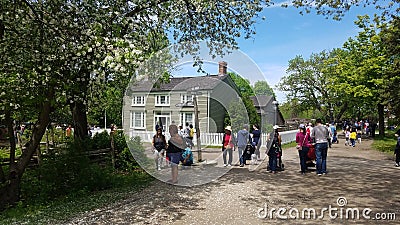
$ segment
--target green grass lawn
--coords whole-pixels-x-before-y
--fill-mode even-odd
[[[386,131],[386,135],[383,138],[376,136],[372,144],[372,148],[377,150],[383,152],[393,153],[395,148],[397,139],[394,134],[396,132],[392,131]]]
[[[138,171],[131,174],[116,174],[113,183],[113,187],[109,189],[95,192],[86,192],[84,191],[70,194],[49,202],[42,202],[22,201],[16,206],[1,213],[0,218],[0,224],[59,224],[68,220],[84,212],[109,205],[127,198],[136,192],[147,186],[150,182],[154,180],[150,175],[142,171]]]

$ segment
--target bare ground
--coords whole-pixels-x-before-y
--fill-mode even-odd
[[[299,172],[299,163],[297,151],[294,147],[284,150],[283,160],[285,165],[285,170],[276,174],[266,173],[266,160],[259,166],[255,168],[233,166],[225,175],[207,184],[191,187],[174,186],[160,181],[155,181],[148,187],[132,194],[130,198],[110,206],[85,213],[66,222],[66,224],[290,224],[399,224],[400,216],[400,171],[394,165],[392,156],[372,150],[371,146],[372,140],[364,140],[354,148],[345,146],[343,139],[340,144],[335,144],[329,149],[327,162],[328,174],[323,176],[317,176],[313,171],[303,176]],[[299,211],[299,218],[304,209],[315,209],[315,219],[305,211],[305,219],[285,219],[277,218],[277,214],[273,214],[273,219],[263,213],[268,212],[274,208],[283,208],[287,210],[280,215],[289,217]],[[345,211],[356,210],[360,213],[358,218]],[[377,220],[377,216],[396,217],[395,219]],[[362,215],[364,209],[372,211]]]

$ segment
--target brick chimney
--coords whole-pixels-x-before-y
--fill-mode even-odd
[[[220,61],[219,64],[219,68],[218,75],[221,76],[226,75],[227,73],[227,62],[223,61]]]

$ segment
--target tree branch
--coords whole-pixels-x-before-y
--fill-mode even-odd
[[[2,40],[4,36],[5,32],[5,26],[2,20],[0,20],[0,40]]]
[[[37,21],[41,22],[42,24],[43,22],[37,12],[33,6],[34,5],[32,5],[26,0],[22,0],[22,2],[26,4],[31,10],[32,12],[35,16]]]
[[[131,11],[125,14],[125,17],[131,17],[138,13],[156,6],[156,5],[170,1],[171,0],[161,0],[153,2],[152,3],[146,6],[140,6],[134,7],[136,8]]]

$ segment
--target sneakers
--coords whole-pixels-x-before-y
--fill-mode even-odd
[[[158,167],[158,171],[161,171],[161,167]]]
[[[323,175],[320,173],[316,175],[321,176]]]
[[[395,167],[399,167],[400,165],[398,162],[397,164],[396,162]]]
[[[227,167],[227,164],[223,164],[223,167]]]
[[[240,164],[240,167],[244,167],[244,164]]]
[[[226,166],[230,167],[233,165],[229,164]]]

